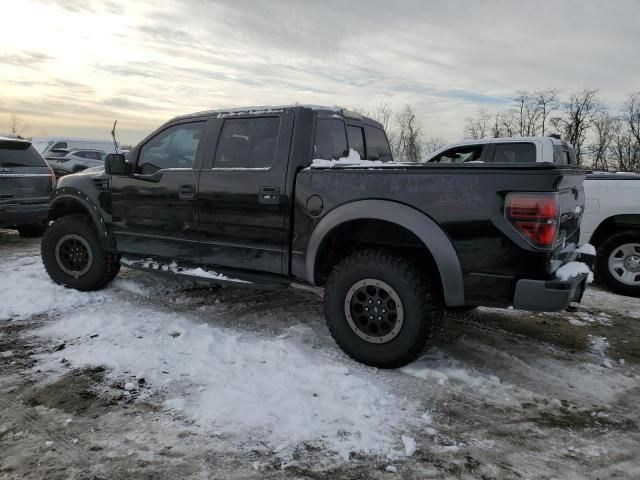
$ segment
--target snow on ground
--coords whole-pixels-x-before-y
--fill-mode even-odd
[[[46,312],[56,312],[35,334],[54,345],[65,345],[58,352],[40,354],[37,369],[61,375],[73,368],[103,366],[108,368],[112,379],[125,378],[128,385],[137,385],[141,377],[150,390],[142,390],[141,395],[161,395],[166,412],[190,418],[204,431],[225,433],[233,436],[239,442],[262,441],[279,454],[289,456],[304,443],[320,444],[346,460],[352,451],[396,457],[406,450],[401,437],[412,428],[427,424],[406,400],[393,394],[365,368],[336,359],[336,353],[316,349],[305,343],[299,327],[293,327],[278,337],[210,325],[206,318],[166,312],[118,298],[119,288],[135,294],[151,295],[164,294],[181,285],[174,282],[162,289],[163,281],[119,279],[107,290],[97,293],[83,293],[57,286],[50,281],[37,256],[3,263],[3,271],[11,272],[3,278],[0,288],[9,294],[0,307],[3,318],[16,318]]]
[[[3,299],[0,303],[0,319],[22,318],[49,312],[64,312],[94,302],[101,302],[107,298],[103,292],[84,293],[57,285],[51,281],[44,271],[41,260],[39,256],[27,256],[3,263],[0,278],[0,289]]]

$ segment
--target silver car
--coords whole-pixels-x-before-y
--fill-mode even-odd
[[[76,173],[84,170],[88,168],[103,166],[106,153],[102,150],[84,149],[79,149],[75,150],[69,149],[52,149],[46,156],[46,161],[53,170],[57,177],[72,173]]]

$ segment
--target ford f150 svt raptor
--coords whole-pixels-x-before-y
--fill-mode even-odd
[[[576,248],[584,202],[582,169],[543,163],[393,164],[386,135],[379,123],[347,111],[331,108],[292,106],[203,112],[175,118],[147,137],[127,155],[109,155],[103,172],[79,173],[62,178],[50,199],[50,224],[41,243],[44,267],[55,282],[81,290],[98,290],[114,278],[121,263],[136,268],[193,277],[219,284],[265,287],[301,283],[324,288],[327,323],[337,343],[355,360],[381,367],[397,367],[414,359],[421,351],[431,330],[441,322],[445,308],[483,305],[535,310],[560,310],[581,298],[589,270],[571,275],[557,275],[558,269],[580,257]]]

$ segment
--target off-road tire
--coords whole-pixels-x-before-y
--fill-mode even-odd
[[[24,238],[36,238],[42,236],[46,228],[46,224],[26,224],[24,225],[18,225],[17,228],[19,235]]]
[[[90,217],[79,214],[71,214],[58,219],[47,228],[43,237],[41,247],[41,255],[45,269],[53,281],[60,285],[82,291],[92,291],[101,289],[111,281],[117,274],[119,270],[118,258],[114,253],[104,250],[99,239],[95,226]],[[77,277],[68,274],[61,268],[56,257],[56,245],[61,238],[68,234],[72,234],[82,237],[90,247],[93,258],[91,266],[87,272]]]
[[[429,280],[426,275],[409,260],[395,254],[377,250],[364,250],[352,253],[336,265],[329,277],[325,290],[325,315],[331,335],[343,351],[352,358],[364,364],[381,368],[395,368],[400,367],[414,360],[423,350],[430,334],[441,325],[444,314],[443,304],[439,290],[434,282]],[[350,288],[364,279],[374,279],[382,281],[392,287],[400,298],[404,312],[404,319],[401,329],[394,338],[386,343],[377,344],[368,342],[359,337],[348,323],[345,311],[345,300]]]
[[[608,262],[610,256],[618,246],[630,243],[635,243],[640,244],[640,231],[636,230],[627,230],[615,234],[606,239],[598,248],[596,260],[596,273],[598,280],[604,283],[613,292],[628,296],[640,297],[640,286],[627,285],[615,278],[609,271]]]

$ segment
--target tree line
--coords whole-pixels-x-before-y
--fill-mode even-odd
[[[640,171],[640,91],[627,96],[620,111],[613,112],[598,98],[598,89],[585,89],[571,94],[564,100],[560,98],[558,89],[546,89],[534,92],[519,91],[513,100],[511,107],[491,113],[484,109],[479,110],[476,114],[466,119],[464,130],[466,136],[472,139],[545,135],[559,135],[574,146],[578,165],[591,167],[596,170]]]

